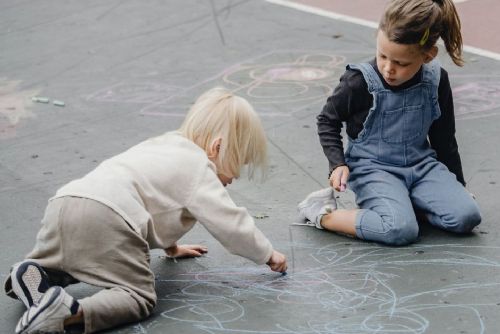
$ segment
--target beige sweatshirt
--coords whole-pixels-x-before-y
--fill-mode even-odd
[[[173,245],[199,221],[231,253],[248,258],[258,264],[267,263],[273,250],[271,243],[255,225],[254,221],[245,208],[237,207],[216,175],[216,167],[208,158],[204,150],[177,132],[169,132],[164,135],[147,140],[116,156],[102,162],[98,167],[82,178],[73,181],[59,189],[53,198],[68,196],[84,197],[98,201],[111,208],[125,219],[128,224],[148,242],[151,248],[167,248]]]

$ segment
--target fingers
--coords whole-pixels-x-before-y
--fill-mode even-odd
[[[337,191],[344,192],[346,189],[347,182],[349,175],[349,170],[347,166],[339,166],[333,171],[331,176],[330,179],[330,185]]]
[[[271,270],[273,271],[282,273],[286,271],[287,270],[287,266],[286,259],[284,262],[280,263],[275,263],[270,266]]]
[[[281,265],[277,263],[273,263],[271,265],[270,263],[270,268],[272,271],[279,272],[283,272],[281,271],[280,270]]]
[[[186,250],[186,255],[184,256],[191,257],[200,257],[204,254],[203,253],[197,250],[193,249],[189,250],[190,249]]]
[[[183,248],[196,251],[202,254],[204,254],[208,252],[208,248],[206,246],[200,245],[182,245]]]
[[[341,173],[340,178],[340,191],[343,192],[346,190],[347,181],[349,173],[348,174],[348,169],[346,172],[345,170]]]
[[[330,181],[330,186],[336,190],[339,191],[340,187],[339,189],[340,183],[339,184],[338,180],[333,173],[332,174],[329,181]]]
[[[287,264],[286,259],[284,255],[276,251],[273,251],[273,252],[267,264],[268,264],[271,270],[276,272],[280,272],[282,273],[286,271],[287,269]]]
[[[341,168],[336,168],[332,173],[330,180],[331,186],[337,191],[341,191],[341,177],[343,173],[342,172],[340,169]]]
[[[206,246],[198,245],[179,245],[177,246],[176,247],[175,252],[170,252],[170,254],[166,253],[171,256],[169,257],[178,258],[199,257],[208,252],[208,248]]]
[[[287,266],[286,259],[284,262],[276,266],[277,267],[273,270],[276,272],[278,272],[282,273],[286,271],[287,270]]]
[[[202,254],[204,254],[208,252],[208,248],[205,246],[199,246],[196,248],[195,249]]]

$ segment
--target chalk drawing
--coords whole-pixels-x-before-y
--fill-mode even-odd
[[[101,102],[124,103],[142,104],[157,103],[162,101],[166,98],[176,94],[183,90],[181,87],[167,85],[163,85],[158,83],[125,83],[121,82],[96,92],[88,96],[86,100]]]
[[[99,90],[87,96],[87,100],[103,103],[126,103],[139,105],[141,114],[152,116],[172,116],[183,117],[196,96],[209,87],[221,85],[248,99],[261,116],[276,117],[286,117],[310,107],[317,113],[337,84],[340,76],[344,73],[346,56],[322,51],[274,51],[257,57],[248,59],[232,66],[213,76],[197,82],[188,87],[184,87],[148,82],[135,83],[121,82]],[[500,78],[496,76],[465,76],[457,75],[450,80],[457,85],[453,87],[456,119],[460,120],[500,114]]]
[[[153,116],[184,116],[196,96],[206,89],[214,86],[221,85],[248,99],[262,116],[270,116],[287,117],[299,110],[303,109],[312,104],[322,105],[332,91],[344,69],[345,57],[328,52],[310,51],[275,51],[237,63],[213,76],[197,82],[191,86],[187,87],[168,86],[150,82],[134,83],[121,82],[99,90],[85,97],[89,101],[115,103],[131,103],[143,105],[140,110],[141,114]]]
[[[4,78],[0,78],[0,140],[13,137],[16,135],[16,129],[22,119],[34,117],[34,114],[27,108],[32,104],[31,99],[32,96],[38,95],[39,90],[23,90],[19,89],[20,81],[12,81]]]
[[[284,277],[259,267],[240,267],[181,273],[170,277],[157,277],[158,305],[155,326],[193,333],[273,333],[277,334],[288,333],[376,334],[385,333],[443,333],[440,318],[452,319],[458,317],[466,324],[464,329],[477,333],[485,333],[488,327],[480,313],[493,307],[500,308],[498,296],[487,292],[498,291],[500,268],[498,253],[500,247],[477,247],[458,244],[420,245],[396,249],[369,244],[344,242],[317,248],[309,244],[293,243],[295,256],[301,256],[303,267],[295,268]],[[459,333],[461,323],[454,323],[450,333]],[[412,275],[422,270],[429,272],[431,277],[424,279],[422,275]],[[146,334],[152,323],[144,321],[141,328]],[[447,274],[441,279],[437,276],[440,272]],[[469,276],[476,271],[478,276]],[[482,297],[478,302],[477,295]]]
[[[328,53],[293,53],[289,52],[283,53],[276,52],[246,63],[235,66],[226,72],[222,78],[223,84],[252,102],[252,103],[261,114],[268,115],[289,115],[312,104],[323,104],[328,96],[332,91],[344,69],[345,57]]]
[[[465,80],[467,81],[454,87],[453,86],[453,91],[455,110],[456,119],[468,119],[486,117],[500,114],[500,78],[496,77],[456,77],[460,81]]]

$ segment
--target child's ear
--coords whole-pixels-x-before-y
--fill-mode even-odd
[[[432,48],[424,52],[424,63],[428,63],[434,59],[437,56],[438,52],[438,48],[437,46],[433,46]]]
[[[209,159],[213,160],[217,159],[218,156],[220,151],[220,147],[222,140],[223,139],[219,137],[212,142],[209,147],[208,150],[207,154]]]

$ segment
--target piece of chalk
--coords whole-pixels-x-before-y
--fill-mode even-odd
[[[36,97],[32,97],[32,101],[34,102],[45,103],[49,103],[49,98],[45,97],[40,97],[34,96]]]
[[[65,103],[62,101],[58,100],[54,100],[53,103],[53,105],[58,106],[65,106]]]

